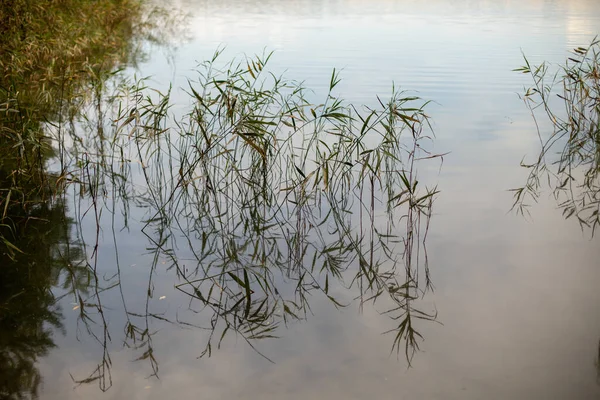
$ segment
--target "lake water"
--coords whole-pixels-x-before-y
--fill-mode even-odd
[[[403,353],[391,352],[393,336],[381,334],[393,327],[393,321],[378,312],[386,309],[367,303],[360,311],[356,288],[334,290],[348,307],[339,310],[324,296],[311,296],[306,321],[293,321],[278,330],[279,338],[258,340],[256,351],[236,334],[227,335],[218,350],[215,342],[211,357],[198,358],[205,349],[208,331],[183,324],[165,322],[160,317],[201,325],[203,316],[189,310],[190,300],[174,287],[181,282],[166,258],[152,252],[154,233],[141,232],[146,209],[134,202],[129,210],[129,229],[123,229],[119,218],[115,230],[105,213],[98,241],[98,273],[109,282],[119,263],[121,286],[96,295],[103,300],[104,315],[94,314],[91,332],[80,319],[78,303],[68,296],[61,301],[64,328],[53,333],[56,346],[37,362],[43,380],[41,399],[162,399],[166,398],[357,399],[589,399],[600,398],[597,361],[600,336],[599,241],[582,232],[574,220],[564,220],[548,189],[526,219],[510,211],[513,194],[507,190],[523,185],[527,172],[518,166],[523,156],[536,157],[539,143],[531,116],[518,95],[529,82],[527,76],[511,71],[523,64],[523,52],[533,62],[563,62],[572,48],[588,44],[600,30],[600,3],[593,0],[439,0],[423,1],[393,0],[219,1],[181,0],[168,5],[188,13],[186,38],[170,53],[151,46],[148,60],[139,65],[138,76],[152,76],[150,83],[160,89],[185,87],[198,63],[210,58],[216,49],[225,45],[223,59],[274,51],[269,68],[314,90],[315,99],[325,96],[333,67],[340,71],[342,80],[335,92],[354,104],[376,105],[376,96],[390,96],[392,84],[433,102],[426,107],[436,135],[430,150],[447,154],[442,162],[423,170],[424,179],[439,189],[427,239],[428,259],[434,288],[418,302],[427,312],[437,312],[437,322],[415,321],[423,338],[409,368]],[[83,380],[108,356],[112,385],[103,393],[97,380],[77,386],[72,379]],[[127,340],[127,311],[141,326],[137,341]],[[93,243],[96,227],[90,222],[81,225],[81,234]],[[184,262],[192,257],[180,236],[177,255]],[[183,91],[174,88],[173,99],[180,104],[188,101]],[[74,217],[87,211],[87,205],[70,209]]]

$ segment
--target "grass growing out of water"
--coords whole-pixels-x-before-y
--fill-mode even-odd
[[[109,96],[114,69],[136,59],[140,25],[134,22],[141,11],[137,2],[79,2],[76,8],[69,0],[44,5],[14,0],[14,8],[2,7],[1,78],[0,199],[2,251],[17,265],[27,257],[14,227],[28,224],[42,204],[65,204],[71,196],[75,232],[72,238],[65,215],[64,243],[54,245],[66,266],[64,293],[72,298],[84,330],[104,348],[96,370],[78,383],[97,382],[103,391],[111,387],[110,331],[104,305],[114,290],[119,290],[125,316],[125,345],[135,349],[157,375],[159,366],[152,347],[152,320],[168,321],[207,330],[206,348],[199,355],[209,354],[234,332],[259,352],[257,341],[278,336],[279,328],[292,320],[305,319],[311,312],[311,297],[318,296],[340,308],[353,301],[344,297],[345,288],[354,287],[361,305],[371,303],[391,319],[392,350],[411,359],[419,344],[418,320],[434,320],[437,315],[414,306],[431,285],[425,243],[436,191],[417,180],[418,166],[438,156],[425,151],[433,138],[424,100],[396,90],[388,100],[377,99],[375,108],[352,106],[333,94],[340,80],[334,70],[321,105],[307,101],[310,92],[300,84],[271,74],[265,69],[270,55],[224,64],[218,55],[198,68],[198,78],[186,88],[192,107],[182,115],[171,112],[171,94],[155,92],[142,81],[124,84]],[[126,288],[122,285],[117,236],[119,212],[126,227],[131,206],[147,210],[144,230],[154,259],[148,274],[145,310],[134,310],[126,301]],[[154,314],[149,305],[154,296],[154,273],[165,259],[178,279],[177,289],[188,297],[193,320]],[[112,231],[117,271],[111,279],[102,267],[100,245],[108,225]]]
[[[591,228],[593,234],[600,223],[600,47],[600,41],[597,37],[586,47],[579,47],[573,50],[565,63],[553,74],[547,62],[532,66],[525,57],[525,66],[515,70],[530,75],[533,85],[527,88],[522,98],[535,120],[540,144],[540,153],[533,163],[521,163],[530,170],[525,186],[515,189],[515,202],[513,207],[522,213],[527,212],[528,200],[536,201],[544,182],[549,186],[563,211],[565,218],[576,217],[582,228]],[[540,114],[544,119],[540,120]]]
[[[112,115],[99,137],[92,123],[86,135],[72,131],[74,137],[63,179],[80,186],[88,217],[100,222],[103,203],[114,216],[118,202],[126,214],[129,200],[148,210],[144,231],[150,241],[154,259],[149,277],[147,305],[153,295],[152,273],[165,258],[181,283],[175,287],[189,298],[189,309],[200,316],[195,321],[177,319],[177,323],[208,330],[206,347],[200,355],[209,355],[233,331],[266,358],[256,346],[257,340],[276,337],[280,326],[311,314],[310,298],[318,294],[340,308],[349,304],[340,299],[343,288],[356,287],[360,304],[371,303],[391,319],[392,350],[404,353],[409,363],[422,338],[417,329],[418,320],[436,320],[435,312],[425,312],[414,305],[431,285],[425,243],[437,188],[428,188],[417,179],[418,166],[439,157],[426,150],[433,136],[423,100],[395,89],[389,101],[377,98],[377,108],[356,107],[335,96],[334,91],[340,80],[334,69],[322,104],[310,104],[305,87],[272,74],[265,68],[271,55],[222,64],[218,52],[213,59],[199,67],[197,80],[191,80],[186,89],[192,108],[181,116],[170,112],[170,94],[148,90],[143,81],[121,86],[117,94],[106,101],[105,115]],[[141,326],[135,325],[133,313],[125,329],[133,345],[147,345],[141,358],[151,360],[155,374],[159,366],[152,353],[149,319],[168,317],[148,314],[148,306]],[[86,213],[77,211],[82,223]]]
[[[411,360],[422,338],[418,330],[418,320],[435,320],[435,311],[426,312],[415,305],[431,285],[425,245],[436,189],[417,180],[418,166],[440,156],[427,152],[433,136],[423,100],[395,89],[388,100],[377,99],[375,108],[350,105],[334,94],[340,79],[334,70],[321,105],[306,100],[312,94],[301,85],[267,72],[268,55],[224,64],[218,55],[198,68],[198,78],[186,88],[192,107],[184,114],[171,112],[171,95],[146,88],[144,80],[109,88],[114,69],[136,58],[140,25],[133,22],[139,15],[138,2],[81,2],[76,8],[67,0],[47,6],[14,0],[15,8],[1,7],[2,53],[11,57],[0,57],[1,81],[0,204],[3,250],[16,265],[27,251],[18,247],[15,226],[29,222],[41,204],[64,204],[71,196],[75,233],[56,248],[70,269],[64,281],[65,295],[71,296],[83,327],[103,348],[101,360],[91,375],[78,383],[97,382],[103,391],[111,387],[110,331],[104,305],[113,291],[119,289],[125,315],[125,344],[140,352],[139,360],[149,360],[154,375],[158,373],[158,360],[154,357],[152,320],[160,320],[207,330],[206,347],[199,355],[209,354],[234,332],[267,358],[267,353],[256,347],[258,340],[276,337],[281,326],[311,314],[311,297],[318,297],[342,308],[353,300],[344,297],[345,288],[356,288],[360,305],[371,303],[391,319],[392,350]],[[131,207],[146,210],[145,228],[154,260],[148,274],[145,311],[128,306],[119,263],[119,212],[126,227]],[[154,314],[149,305],[154,297],[154,273],[165,259],[178,279],[177,290],[187,296],[193,320]],[[107,225],[112,231],[117,273],[107,279],[99,249]],[[71,235],[66,216],[64,236]],[[92,14],[81,24],[80,15]]]

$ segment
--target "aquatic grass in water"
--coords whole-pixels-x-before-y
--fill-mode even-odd
[[[530,75],[534,85],[526,89],[522,99],[531,112],[540,142],[540,152],[533,163],[520,163],[530,171],[525,184],[522,188],[513,189],[515,196],[513,208],[522,214],[528,213],[529,201],[537,201],[543,185],[547,185],[551,190],[565,218],[576,218],[582,230],[590,229],[593,237],[600,222],[600,41],[596,36],[588,46],[575,48],[562,66],[554,73],[550,73],[550,65],[545,62],[537,66],[530,64],[526,57],[524,66],[515,70]],[[597,375],[600,383],[600,345],[594,361]],[[540,113],[544,119],[539,118]]]
[[[534,85],[526,89],[522,98],[534,118],[540,143],[540,152],[535,161],[531,163],[522,162],[522,166],[531,170],[523,187],[515,189],[515,201],[513,208],[522,213],[528,212],[529,200],[537,201],[544,181],[549,186],[558,202],[565,218],[576,217],[582,228],[590,228],[593,235],[600,222],[600,40],[596,38],[586,47],[579,47],[574,50],[557,72],[551,73],[549,64],[545,62],[537,66],[533,65],[525,58],[525,66],[515,70],[530,75]],[[544,131],[541,127],[543,123],[549,123],[549,132]],[[539,121],[540,114],[546,118]]]
[[[158,362],[153,355],[150,326],[154,319],[207,330],[206,348],[198,356],[210,355],[229,333],[236,333],[268,360],[268,351],[258,350],[258,340],[277,337],[283,324],[309,316],[311,296],[321,296],[339,307],[348,306],[334,295],[335,289],[353,288],[361,305],[371,302],[394,321],[391,350],[404,353],[409,363],[422,338],[417,329],[418,320],[434,321],[437,314],[414,306],[431,285],[425,244],[436,188],[428,188],[417,179],[418,165],[440,157],[426,150],[433,137],[425,111],[426,101],[396,90],[387,102],[377,98],[378,108],[358,107],[348,104],[333,94],[340,78],[334,69],[323,104],[309,104],[305,87],[269,73],[266,68],[270,55],[222,64],[217,51],[213,59],[199,67],[197,80],[190,80],[187,90],[193,107],[181,117],[173,118],[169,94],[149,90],[142,81],[122,84],[111,98],[97,100],[96,116],[106,117],[96,123],[71,123],[72,144],[65,148],[64,180],[72,184],[78,199],[74,208],[80,226],[89,223],[101,226],[108,213],[114,236],[116,214],[120,210],[126,222],[130,202],[147,211],[143,231],[148,238],[153,261],[148,276],[146,308],[143,312],[131,311],[125,302],[119,268],[113,281],[80,302],[82,319],[92,309],[102,317],[95,336],[105,349],[103,362],[83,383],[100,380],[103,388],[110,387],[107,325],[103,321],[101,299],[109,291],[119,288],[127,316],[126,344],[142,351],[140,358],[150,360],[154,374],[158,374]],[[175,287],[188,297],[191,319],[152,313],[148,304],[154,296],[153,273],[164,260],[180,281]],[[80,243],[91,243],[89,267],[97,278],[99,229],[88,241],[80,230]]]

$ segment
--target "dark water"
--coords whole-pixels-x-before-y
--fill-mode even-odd
[[[198,62],[210,58],[217,47],[226,45],[224,58],[275,50],[270,68],[315,90],[315,98],[325,93],[333,68],[342,69],[338,92],[350,102],[375,105],[376,96],[390,94],[392,83],[435,102],[427,107],[436,135],[432,150],[441,153],[450,152],[442,163],[422,169],[423,179],[439,186],[427,241],[429,264],[435,289],[418,302],[422,309],[437,313],[437,322],[416,322],[424,339],[409,368],[403,354],[391,353],[393,337],[381,334],[393,327],[391,319],[378,313],[386,308],[366,304],[360,313],[356,290],[331,289],[349,307],[339,310],[325,296],[310,296],[310,311],[305,321],[293,321],[278,332],[280,338],[261,340],[255,346],[275,363],[270,363],[236,334],[227,335],[218,351],[215,344],[211,357],[200,358],[210,332],[173,321],[201,324],[205,316],[189,311],[190,298],[173,287],[181,282],[166,255],[153,252],[155,234],[141,231],[148,210],[133,201],[128,210],[128,230],[118,212],[113,221],[108,210],[103,214],[98,235],[90,202],[67,206],[73,219],[83,221],[78,235],[87,241],[86,255],[94,261],[106,291],[80,286],[93,302],[102,301],[103,314],[93,313],[91,325],[81,319],[81,305],[70,295],[59,302],[60,328],[48,324],[54,346],[36,360],[42,379],[41,399],[202,397],[207,398],[298,398],[463,399],[600,398],[597,363],[600,334],[599,245],[574,222],[564,220],[549,193],[543,194],[528,220],[509,212],[513,197],[508,190],[522,184],[526,173],[517,166],[524,155],[536,156],[538,141],[530,115],[517,96],[528,83],[526,77],[511,71],[522,64],[522,51],[534,62],[562,62],[571,48],[588,44],[600,28],[600,3],[593,1],[439,1],[347,1],[239,2],[183,1],[172,4],[189,13],[189,39],[168,57],[156,49],[136,74],[153,76],[151,83],[159,88],[184,86]],[[181,237],[171,239],[181,265],[194,266],[193,255]],[[99,379],[78,385],[73,381],[100,376],[106,378],[109,369],[112,385]],[[131,340],[127,315],[140,329]],[[174,90],[174,101],[188,101],[182,90]],[[93,374],[100,362],[104,375]],[[73,248],[75,260],[81,250]],[[110,287],[117,279],[122,285]]]

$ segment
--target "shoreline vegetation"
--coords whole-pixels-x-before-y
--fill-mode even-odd
[[[0,6],[0,138],[0,397],[9,399],[38,398],[43,379],[38,370],[37,360],[55,346],[53,336],[62,330],[62,312],[53,293],[56,288],[70,286],[84,287],[90,283],[89,271],[79,262],[86,257],[77,243],[71,243],[72,225],[62,193],[64,185],[58,173],[48,172],[48,163],[62,151],[61,146],[55,146],[48,134],[48,127],[61,125],[76,113],[89,96],[90,81],[96,76],[134,62],[141,42],[135,39],[140,27],[136,20],[143,14],[142,4],[136,0],[79,1],[71,0],[48,1],[2,0]]]
[[[418,166],[443,157],[426,151],[434,140],[424,100],[395,88],[389,100],[378,99],[378,108],[350,105],[333,93],[340,76],[333,70],[328,93],[321,104],[309,104],[304,86],[268,72],[268,55],[223,63],[218,54],[198,68],[198,78],[186,88],[193,107],[177,120],[170,112],[170,93],[159,93],[141,81],[128,81],[119,71],[142,57],[141,43],[157,37],[151,23],[138,24],[145,19],[142,1],[75,2],[67,0],[36,3],[16,0],[2,4],[0,18],[4,40],[0,61],[1,182],[0,195],[0,245],[4,267],[0,300],[3,348],[0,364],[8,380],[0,382],[3,397],[36,397],[42,380],[34,361],[53,347],[52,332],[63,330],[58,299],[70,298],[88,335],[102,348],[101,360],[87,378],[73,377],[75,384],[97,383],[102,391],[112,387],[110,352],[116,332],[108,325],[104,303],[119,292],[126,321],[124,343],[150,364],[152,375],[158,376],[158,362],[152,349],[153,324],[167,321],[209,332],[202,355],[208,355],[233,332],[268,360],[268,354],[256,347],[258,341],[277,337],[280,327],[311,314],[309,299],[316,294],[344,308],[331,291],[357,288],[359,305],[376,303],[391,320],[392,349],[410,362],[423,337],[418,332],[417,321],[436,321],[436,312],[417,309],[420,298],[432,287],[425,245],[436,189],[418,181]],[[148,239],[154,260],[149,267],[145,310],[133,310],[127,303],[119,263],[117,232],[128,228],[130,207],[147,209],[142,232]],[[193,321],[183,321],[149,311],[158,261],[166,259],[177,283],[174,287],[189,298]],[[112,231],[117,266],[112,279],[98,249],[103,231]],[[185,246],[197,265],[181,265],[178,248]],[[91,238],[83,226],[96,226]],[[27,325],[19,318],[30,313]]]
[[[149,365],[151,375],[158,376],[159,364],[151,344],[158,325],[165,323],[198,329],[206,343],[197,356],[209,356],[234,334],[270,362],[268,350],[258,345],[277,336],[285,325],[310,317],[312,299],[318,297],[338,307],[370,305],[390,320],[391,351],[411,362],[423,338],[419,331],[421,322],[437,322],[437,311],[422,300],[433,288],[426,248],[434,201],[440,195],[435,184],[422,181],[419,171],[441,168],[444,155],[433,152],[435,138],[427,111],[429,102],[393,86],[390,98],[377,97],[376,107],[350,104],[335,94],[340,75],[333,69],[328,92],[317,105],[307,100],[310,91],[301,84],[269,72],[271,53],[224,62],[218,50],[212,59],[200,64],[184,89],[191,106],[181,114],[172,112],[171,92],[161,93],[147,85],[147,80],[128,77],[121,71],[144,58],[143,44],[163,42],[157,16],[165,16],[139,0],[58,0],[54,1],[0,0],[0,117],[0,398],[37,398],[42,380],[35,361],[54,347],[53,334],[64,330],[59,300],[70,299],[83,329],[102,352],[97,366],[87,377],[73,376],[75,384],[95,383],[104,391],[112,387],[110,351],[124,345]],[[547,177],[568,219],[573,215],[593,232],[600,221],[599,153],[599,43],[596,39],[589,48],[578,48],[549,86],[547,64],[518,69],[531,75],[534,84],[522,97],[534,116],[541,110],[553,123],[553,134],[539,133],[542,148],[537,162],[526,166],[532,170],[524,187],[515,190],[515,210],[527,213],[527,199],[536,199]],[[128,230],[148,240],[144,250],[151,260],[139,297],[144,305],[141,309],[128,302],[126,278],[121,275],[119,232]],[[189,303],[185,317],[153,312],[155,271],[163,264],[172,277],[174,291]],[[560,96],[567,106],[566,120],[551,105],[551,88],[557,83],[564,89]],[[109,326],[107,310],[123,313],[124,327]],[[550,159],[550,150],[566,142],[557,163]],[[143,221],[131,219],[131,209],[143,210]],[[108,256],[99,251],[107,242],[115,251]],[[579,184],[574,169],[584,168],[583,182]],[[337,297],[352,288],[352,300]]]

